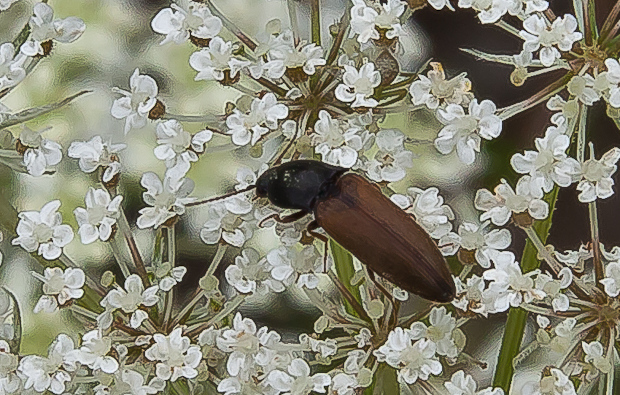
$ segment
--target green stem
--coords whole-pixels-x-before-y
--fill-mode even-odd
[[[166,245],[168,254],[168,261],[170,265],[170,270],[173,270],[175,266],[176,254],[175,226],[175,225],[175,223],[166,228],[167,237],[167,241]],[[165,301],[164,314],[163,328],[167,328],[171,317],[173,308],[174,300],[174,286],[166,295]]]
[[[344,286],[358,303],[361,307],[361,295],[358,287],[351,285],[350,280],[355,274],[355,269],[353,265],[353,257],[349,252],[332,239],[330,239],[329,244],[338,278],[341,280]],[[355,309],[349,302],[345,300],[345,308],[348,313],[359,318],[360,318]]]
[[[510,390],[514,369],[512,361],[518,355],[528,315],[527,311],[520,308],[511,308],[509,312],[507,321],[504,328],[504,334],[493,381],[493,386],[502,388],[506,394],[510,393]],[[545,200],[550,205],[548,219],[537,221],[533,226],[541,241],[545,243],[548,237],[558,193],[559,189],[557,185],[550,193],[545,196]],[[522,271],[525,273],[532,271],[539,267],[540,262],[537,257],[538,252],[532,242],[528,239],[525,246],[521,262]]]
[[[311,32],[312,40],[317,46],[321,46],[321,26],[320,17],[319,0],[311,0]]]

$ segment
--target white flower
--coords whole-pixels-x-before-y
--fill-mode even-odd
[[[620,293],[620,262],[611,262],[606,265],[605,270],[605,277],[599,281],[605,286],[605,291],[609,296],[613,297],[617,297]]]
[[[532,277],[538,274],[538,270],[523,274],[519,265],[512,252],[504,251],[496,254],[491,258],[494,265],[494,269],[486,270],[483,274],[484,279],[491,281],[487,290],[484,291],[484,298],[488,298],[492,302],[493,306],[490,312],[502,312],[508,310],[509,307],[517,307],[522,303],[530,303],[533,301],[543,299],[546,295],[544,291],[534,288],[534,281]]]
[[[107,190],[101,189],[95,189],[91,187],[87,192],[85,199],[86,208],[79,207],[74,210],[74,214],[79,227],[78,233],[83,244],[89,244],[97,240],[106,241],[111,237],[113,228],[119,215],[120,205],[122,201],[123,197],[119,194],[112,200]]]
[[[577,186],[577,190],[581,191],[578,197],[579,201],[586,203],[592,202],[597,199],[606,199],[613,195],[613,189],[614,181],[611,176],[618,169],[616,164],[620,157],[620,148],[614,147],[603,155],[600,160],[595,160],[593,152],[590,158],[581,165],[581,179]]]
[[[144,385],[145,377],[136,371],[124,368],[117,371],[114,375],[114,383],[107,386],[102,384],[95,387],[95,395],[108,395],[112,394],[133,395],[140,395],[155,394],[165,389],[165,382],[155,376],[148,385]]]
[[[30,211],[20,212],[18,216],[20,220],[17,226],[16,232],[18,236],[12,240],[12,245],[19,245],[28,252],[32,252],[37,251],[39,255],[48,260],[53,260],[58,258],[62,252],[62,248],[71,242],[74,236],[73,231],[70,226],[62,223],[62,216],[57,211],[61,204],[59,200],[54,200],[44,205],[40,211]]]
[[[200,236],[203,241],[208,244],[217,244],[221,238],[227,243],[236,247],[241,247],[248,240],[252,237],[253,233],[254,224],[256,220],[252,212],[253,207],[252,204],[246,195],[237,195],[220,202],[216,202],[208,206],[207,219],[200,232]]]
[[[578,26],[574,16],[567,14],[563,17],[557,17],[549,27],[544,18],[536,14],[529,16],[523,23],[524,30],[520,30],[519,35],[524,39],[523,50],[530,52],[534,52],[541,48],[539,57],[542,64],[547,67],[551,66],[555,61],[561,57],[559,50],[566,52],[571,50],[574,42],[581,40],[583,36],[580,32],[575,31]]]
[[[465,222],[459,226],[458,234],[451,232],[440,239],[438,244],[441,250],[444,255],[453,255],[459,248],[470,251],[475,251],[475,260],[484,268],[490,268],[490,256],[500,250],[503,250],[509,247],[511,243],[511,235],[509,230],[505,229],[494,229],[488,232],[489,221],[485,221],[482,225],[478,225],[469,222]]]
[[[163,380],[175,381],[179,378],[183,377],[189,379],[195,378],[198,374],[197,368],[202,358],[202,353],[199,346],[195,345],[191,345],[189,337],[182,336],[182,328],[175,328],[168,337],[158,333],[154,334],[153,337],[155,344],[145,351],[145,357],[152,361],[158,361],[156,368],[156,373],[157,377]]]
[[[498,388],[492,389],[488,388],[483,390],[477,391],[477,384],[471,375],[466,375],[462,369],[453,374],[450,381],[443,383],[450,395],[504,395],[503,389]]]
[[[398,369],[398,380],[407,384],[414,384],[418,379],[427,381],[430,375],[439,375],[442,371],[442,366],[435,355],[436,345],[431,341],[424,339],[419,340],[414,343],[410,335],[401,328],[399,326],[389,333],[387,342],[373,352],[377,359],[381,362],[385,361],[391,366]]]
[[[329,394],[338,395],[356,395],[356,389],[359,385],[359,384],[355,375],[351,375],[344,373],[337,373],[332,379],[331,385],[328,392]]]
[[[276,96],[271,92],[266,94],[260,99],[255,97],[251,104],[250,110],[245,114],[236,109],[227,117],[226,122],[228,129],[226,133],[232,135],[232,140],[234,144],[241,146],[247,145],[249,143],[253,146],[258,142],[260,138],[271,130],[276,130],[278,127],[278,121],[285,119],[289,115],[289,110],[287,106],[278,102]]]
[[[23,129],[19,137],[19,142],[18,151],[23,154],[23,162],[27,169],[29,174],[37,177],[43,175],[45,171],[49,166],[53,166],[59,163],[62,157],[61,145],[53,141],[42,138],[41,134],[50,129],[48,128],[38,131],[34,131],[24,125]]]
[[[7,10],[10,6],[20,0],[0,0],[0,11],[2,11]]]
[[[483,100],[479,105],[477,99],[473,99],[469,104],[468,114],[466,114],[462,106],[455,104],[448,104],[445,109],[438,108],[436,115],[439,121],[445,125],[441,130],[434,142],[435,146],[440,153],[444,154],[448,154],[456,149],[459,159],[466,164],[470,164],[474,162],[475,156],[475,152],[479,152],[481,139],[492,140],[500,135],[502,128],[502,120],[495,114],[496,110],[495,104],[489,100]]]
[[[478,17],[483,24],[495,23],[504,15],[506,14],[512,3],[511,1],[503,0],[459,0],[458,5],[459,8],[471,8],[478,11]]]
[[[434,9],[439,10],[443,9],[445,7],[452,11],[455,11],[453,6],[452,5],[449,0],[427,0],[428,2]]]
[[[378,131],[375,141],[379,149],[375,154],[374,159],[366,160],[363,166],[371,180],[378,182],[384,181],[391,182],[401,181],[406,175],[406,168],[411,168],[413,165],[412,161],[414,156],[412,152],[404,148],[404,141],[405,137],[403,133],[397,130],[391,129]]]
[[[167,292],[171,290],[175,285],[181,282],[188,269],[182,266],[171,267],[170,263],[166,262],[157,267],[155,274],[156,278],[159,279],[159,288],[163,291]]]
[[[311,136],[312,140],[312,144],[316,146],[315,151],[321,155],[323,162],[338,166],[350,168],[357,162],[358,156],[358,151],[362,150],[369,139],[368,132],[352,124],[332,118],[331,114],[324,110],[319,111],[319,117],[314,126]]]
[[[313,391],[321,393],[325,393],[325,387],[331,384],[331,379],[329,375],[325,373],[318,373],[312,376],[310,374],[310,368],[307,363],[302,359],[297,358],[292,360],[290,364],[287,368],[288,373],[278,370],[271,371],[266,380],[267,383],[277,390],[292,395],[305,395]]]
[[[569,298],[563,293],[561,291],[568,288],[571,284],[573,280],[572,272],[569,268],[565,267],[557,274],[559,280],[554,280],[550,275],[543,273],[539,274],[535,281],[536,285],[536,288],[542,290],[551,301],[551,304],[555,312],[560,311],[567,311],[570,305]]]
[[[22,45],[20,49],[22,53],[28,56],[45,55],[46,53],[41,44],[51,40],[55,40],[64,43],[69,43],[78,39],[85,30],[86,26],[80,18],[74,17],[70,17],[63,19],[53,19],[53,10],[48,4],[40,2],[34,5],[34,15],[30,18],[29,25],[31,30],[28,40]]]
[[[237,75],[244,67],[248,67],[251,63],[247,60],[243,60],[233,55],[235,47],[230,41],[226,42],[217,35],[209,42],[209,47],[193,53],[190,57],[189,62],[190,66],[198,72],[195,78],[196,81],[201,80],[211,80],[224,81],[225,79],[234,79]]]
[[[100,303],[107,310],[120,309],[127,314],[132,313],[130,320],[130,326],[133,328],[138,328],[144,320],[148,318],[148,314],[143,310],[138,307],[143,306],[151,307],[158,302],[159,298],[157,292],[159,288],[157,285],[149,287],[145,291],[142,279],[136,274],[132,274],[126,278],[124,285],[124,289],[116,284],[116,289],[110,290]]]
[[[3,43],[0,47],[0,92],[15,85],[25,78],[26,72],[24,68],[24,64],[28,58],[24,54],[19,53],[15,56],[15,48],[12,43]],[[1,4],[0,0],[0,10],[2,10]]]
[[[27,390],[31,388],[38,392],[43,392],[47,390],[55,394],[63,394],[66,388],[66,384],[70,383],[72,376],[67,372],[73,372],[76,368],[72,355],[74,352],[74,343],[72,339],[64,334],[60,334],[48,348],[48,358],[35,355],[29,355],[24,357],[19,364],[18,372],[22,377],[24,381],[24,388]]]
[[[456,328],[456,320],[449,312],[448,314],[444,306],[438,308],[436,307],[431,310],[429,317],[430,326],[428,328],[423,322],[414,322],[410,328],[409,335],[413,341],[421,339],[425,339],[429,340],[436,345],[436,350],[437,354],[446,356],[449,358],[455,358],[458,354],[458,349],[452,337],[453,332]]]
[[[473,98],[471,91],[471,81],[467,78],[465,72],[449,80],[446,80],[445,73],[441,63],[435,62],[430,63],[432,69],[427,74],[427,76],[420,74],[417,80],[414,81],[409,88],[409,92],[411,96],[412,104],[417,105],[425,104],[429,109],[435,110],[441,105],[449,104],[468,105]]]
[[[104,173],[102,177],[103,182],[109,182],[114,176],[120,172],[121,166],[119,162],[117,153],[126,148],[125,144],[103,143],[101,136],[95,136],[87,142],[77,141],[72,142],[68,150],[68,157],[79,159],[79,166],[82,171],[86,173],[90,173],[95,171],[101,165],[104,169]]]
[[[540,380],[534,383],[526,384],[523,388],[524,391],[528,391],[527,393],[534,395],[575,395],[577,394],[575,390],[574,385],[570,378],[559,369],[555,368],[550,369],[551,376],[543,375]]]
[[[43,294],[34,308],[34,314],[43,311],[51,313],[58,310],[59,305],[64,305],[72,299],[78,299],[82,297],[84,293],[83,288],[85,281],[85,274],[80,268],[68,268],[64,271],[60,268],[56,267],[50,268],[49,267],[44,269],[44,277],[35,272],[31,272],[34,277],[43,282]]]
[[[114,357],[107,355],[112,350],[112,338],[103,336],[101,330],[93,330],[84,334],[82,338],[82,346],[78,358],[79,362],[88,366],[94,370],[100,369],[103,373],[111,374],[115,373],[119,367],[119,363]]]
[[[595,341],[588,343],[582,341],[582,347],[585,354],[584,359],[586,363],[590,363],[595,368],[599,371],[606,374],[610,372],[613,368],[609,362],[608,358],[603,356],[604,349],[602,345],[599,341]]]
[[[454,214],[452,210],[448,205],[443,205],[444,201],[443,197],[439,195],[439,190],[435,187],[431,187],[425,190],[417,188],[408,188],[407,195],[394,194],[390,198],[393,202],[403,209],[415,216],[416,220],[429,234],[432,238],[439,239],[449,233],[452,229],[452,224],[450,221],[454,219]]]
[[[489,218],[496,226],[501,226],[507,223],[513,213],[522,213],[527,211],[532,218],[537,219],[545,219],[549,212],[549,205],[544,201],[535,197],[530,194],[530,175],[525,175],[517,182],[516,193],[508,183],[503,179],[499,185],[495,188],[495,195],[485,189],[478,190],[474,201],[476,209],[484,212],[480,217],[481,222]]]
[[[616,108],[620,108],[620,64],[617,59],[609,58],[605,60],[605,64],[607,68],[607,73],[604,74],[609,84],[609,95],[607,98],[607,100],[612,107]]]
[[[385,37],[392,39],[402,34],[402,28],[399,17],[404,13],[406,3],[399,0],[388,0],[379,4],[373,2],[374,7],[368,6],[364,0],[351,0],[354,4],[351,10],[351,36],[358,34],[357,41],[361,43],[367,43],[369,39],[379,40],[381,37],[378,29],[384,31]]]
[[[126,91],[119,88],[114,88],[115,92],[122,94],[124,97],[114,100],[111,110],[111,115],[118,119],[125,119],[124,133],[128,133],[133,128],[139,129],[145,126],[150,112],[155,106],[157,102],[158,88],[156,81],[151,77],[147,75],[141,75],[137,67],[130,78],[131,92]]]
[[[246,294],[249,293],[256,293],[260,295],[264,295],[268,293],[270,288],[279,293],[285,289],[281,282],[270,277],[271,268],[266,259],[261,257],[255,249],[245,249],[235,259],[235,264],[227,267],[225,272],[225,276],[229,284],[235,288],[238,292]]]
[[[381,83],[381,75],[379,71],[375,69],[374,63],[369,62],[361,66],[359,72],[355,67],[348,65],[343,66],[345,70],[342,79],[342,83],[337,86],[335,91],[335,95],[338,100],[348,103],[352,102],[351,107],[368,107],[372,108],[378,105],[378,101],[370,97],[374,94],[374,89]]]
[[[139,228],[143,229],[149,227],[157,228],[173,217],[182,215],[185,211],[185,205],[196,200],[187,196],[193,191],[194,183],[191,179],[183,177],[173,173],[174,168],[167,170],[163,183],[155,173],[150,172],[144,173],[141,179],[141,185],[148,190],[143,193],[144,202],[153,207],[147,207],[140,209],[139,213],[141,214],[136,223]]]
[[[466,284],[458,277],[453,277],[455,282],[456,290],[456,297],[452,302],[453,305],[463,311],[471,311],[475,313],[481,314],[486,317],[488,316],[488,311],[487,300],[483,299],[483,294],[485,287],[485,282],[483,278],[473,274],[469,279],[468,277]]]
[[[583,103],[590,106],[601,98],[601,92],[597,88],[595,79],[590,74],[584,74],[583,76],[579,75],[573,76],[567,85],[567,89],[570,94]],[[600,81],[606,82],[607,80],[604,76]],[[608,87],[606,83],[604,88]]]
[[[560,186],[565,187],[578,180],[580,168],[579,162],[572,158],[566,156],[566,150],[570,144],[570,138],[565,133],[567,125],[563,124],[559,127],[553,126],[547,128],[544,138],[535,138],[535,144],[538,151],[527,151],[523,154],[515,154],[511,159],[511,165],[518,173],[530,175],[530,191],[541,199],[543,192],[549,192],[553,189],[554,182]]]
[[[319,278],[316,274],[323,272],[324,268],[323,258],[314,245],[308,245],[299,250],[294,246],[288,247],[282,246],[269,252],[266,257],[271,267],[271,275],[274,279],[283,283],[288,286],[294,282],[300,288],[305,286],[310,289],[314,289],[318,286]]]
[[[165,160],[167,168],[175,167],[178,161],[192,162],[196,162],[198,158],[197,152],[203,152],[205,143],[212,139],[213,132],[209,130],[204,130],[197,133],[193,136],[188,132],[184,130],[180,122],[176,120],[172,119],[157,124],[156,131],[158,146],[154,149],[154,153],[158,160]]]
[[[317,66],[322,66],[326,64],[326,60],[323,57],[323,49],[314,43],[307,44],[302,42],[295,46],[293,32],[287,29],[274,38],[271,48],[268,52],[268,62],[262,67],[267,71],[267,76],[273,79],[280,79],[288,69],[299,69],[306,75],[314,75]],[[290,75],[295,77],[295,72]],[[297,80],[300,78],[293,78]]]
[[[190,38],[190,35],[196,38],[203,39],[212,39],[222,30],[222,23],[220,19],[212,14],[207,6],[203,4],[199,4],[192,1],[172,3],[170,8],[164,8],[155,16],[151,22],[152,29],[157,33],[167,35],[161,42],[161,45],[171,42],[181,44]]]
[[[21,382],[20,378],[16,373],[18,366],[18,356],[11,353],[8,343],[4,340],[0,340],[0,394],[4,395],[14,393],[21,387]]]

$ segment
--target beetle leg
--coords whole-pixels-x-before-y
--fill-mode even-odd
[[[329,238],[324,235],[314,231],[320,227],[315,219],[308,224],[306,232],[311,236],[318,239],[324,243],[324,271],[326,274],[327,270],[328,245]]]
[[[304,217],[308,213],[302,210],[283,217],[282,217],[277,213],[272,214],[263,219],[259,222],[258,226],[262,228],[264,223],[272,219],[273,219],[277,222],[282,223],[289,223],[294,222]]]

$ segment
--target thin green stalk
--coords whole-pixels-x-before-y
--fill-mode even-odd
[[[111,246],[114,257],[125,279],[131,274],[131,273],[126,263],[125,258],[120,250],[119,239],[113,236],[109,241],[109,245]]]
[[[355,274],[355,269],[353,265],[353,257],[349,252],[332,239],[330,239],[329,244],[338,278],[341,280],[345,287],[358,303],[361,306],[361,295],[358,287],[351,285],[350,280]],[[345,308],[348,313],[356,317],[361,318],[351,304],[347,301],[345,301]]]
[[[168,254],[168,261],[170,265],[171,270],[175,268],[176,254],[175,225],[175,224],[173,224],[166,228],[167,240],[166,246]],[[166,295],[165,300],[164,315],[163,328],[167,328],[171,318],[174,302],[174,286]]]
[[[312,40],[317,46],[321,46],[321,30],[320,13],[319,0],[311,0],[311,32]]]
[[[511,308],[506,322],[498,361],[494,375],[493,386],[502,388],[506,394],[510,393],[510,390],[514,369],[512,361],[518,355],[527,320],[528,312],[520,308]],[[533,226],[541,241],[545,244],[551,227],[555,204],[557,200],[559,188],[556,186],[545,198],[550,207],[548,219],[536,222]],[[521,264],[522,271],[526,273],[539,268],[540,262],[537,257],[538,251],[530,240],[528,240],[524,249]]]

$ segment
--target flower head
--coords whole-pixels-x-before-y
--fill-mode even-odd
[[[42,44],[54,40],[64,43],[69,43],[78,39],[85,30],[85,24],[80,18],[74,17],[70,17],[62,19],[53,19],[53,10],[48,4],[40,2],[34,6],[34,15],[30,18],[29,25],[31,30],[29,38],[20,48],[21,52],[27,56],[46,55],[50,51],[45,49]]]
[[[59,163],[62,157],[61,145],[53,141],[44,138],[40,135],[49,129],[49,128],[38,131],[34,131],[29,128],[24,126],[19,138],[18,145],[18,150],[23,156],[23,162],[27,169],[29,174],[37,177],[43,175],[45,171],[49,166],[53,166]]]
[[[79,207],[74,210],[74,214],[78,223],[79,228],[78,233],[83,244],[89,244],[97,240],[106,241],[111,237],[113,228],[120,213],[120,207],[123,197],[119,194],[112,199],[107,191],[103,189],[95,189],[91,187],[88,191],[85,198],[86,208]]]
[[[197,368],[202,358],[202,354],[198,345],[191,345],[189,337],[182,336],[182,328],[175,328],[168,337],[158,333],[154,334],[153,338],[155,342],[150,348],[145,351],[145,357],[152,361],[157,361],[156,372],[157,377],[163,380],[169,380],[173,382],[182,377],[189,379],[195,378],[198,374]]]
[[[94,172],[100,166],[104,168],[104,173],[102,177],[102,182],[107,182],[111,181],[113,177],[119,173],[121,167],[117,153],[126,148],[126,144],[119,144],[105,143],[100,136],[94,136],[91,140],[83,142],[77,141],[72,142],[68,150],[68,156],[72,158],[79,159],[79,166],[82,171],[86,173]]]
[[[350,107],[367,107],[372,108],[377,106],[379,102],[371,97],[374,93],[374,89],[381,83],[381,73],[375,69],[374,63],[368,62],[361,66],[359,70],[350,65],[344,65],[345,72],[342,78],[342,83],[336,87],[335,95],[338,100],[347,103],[352,103]]]
[[[63,271],[61,268],[55,267],[51,268],[45,268],[43,276],[33,271],[32,273],[34,277],[43,282],[43,294],[34,308],[35,313],[42,311],[50,313],[58,310],[58,307],[64,305],[72,299],[78,299],[82,297],[84,293],[83,288],[85,281],[85,274],[80,268],[68,268]]]
[[[165,8],[159,11],[151,22],[151,27],[155,32],[167,36],[159,43],[162,45],[171,42],[181,44],[186,41],[191,37],[198,39],[207,40],[216,37],[220,32],[222,28],[222,22],[218,17],[214,16],[206,5],[193,2],[192,0],[185,2],[180,2],[171,4],[170,8]]]
[[[147,75],[141,75],[136,68],[130,79],[131,92],[116,88],[114,90],[124,96],[115,100],[112,106],[111,111],[112,116],[118,119],[125,119],[125,124],[124,131],[126,135],[132,128],[138,129],[145,126],[150,113],[158,102],[156,97],[158,94],[158,88],[157,84],[153,78]]]

